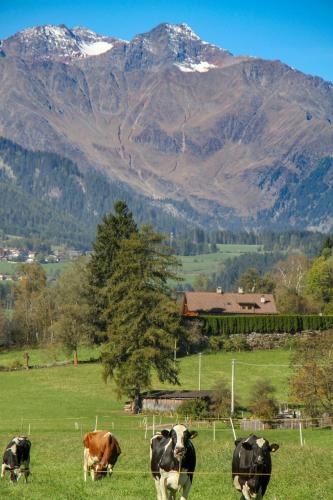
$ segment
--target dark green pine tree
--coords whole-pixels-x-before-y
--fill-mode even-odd
[[[134,399],[136,411],[139,406],[140,393],[151,387],[152,373],[156,373],[161,382],[167,381],[173,384],[178,384],[178,370],[173,361],[173,352],[175,341],[181,334],[181,321],[180,308],[173,296],[168,280],[177,278],[176,274],[178,263],[175,257],[171,255],[170,248],[162,244],[163,236],[154,232],[151,228],[143,226],[137,234],[133,232],[130,238],[120,242],[119,250],[115,256],[113,272],[107,283],[107,306],[105,312],[105,319],[108,325],[107,332],[108,340],[103,347],[102,356],[105,379],[109,378],[115,381],[119,395],[125,395]]]
[[[104,216],[102,223],[97,226],[96,240],[93,246],[93,250],[88,268],[89,278],[89,288],[88,292],[91,309],[92,322],[95,326],[97,333],[102,334],[106,331],[106,324],[102,317],[103,311],[105,307],[105,287],[108,280],[112,275],[114,267],[113,263],[120,246],[122,239],[130,237],[131,233],[136,233],[138,230],[132,215],[127,206],[123,201],[117,201],[114,205],[114,212]]]

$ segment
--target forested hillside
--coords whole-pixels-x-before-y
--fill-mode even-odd
[[[72,161],[51,153],[29,151],[10,141],[0,137],[0,230],[6,233],[29,237],[35,236],[55,242],[63,242],[78,248],[89,248],[94,237],[96,225],[104,214],[110,212],[115,200],[120,199],[125,201],[133,212],[139,224],[145,222],[153,224],[156,229],[167,232],[183,231],[189,224],[183,219],[169,214],[151,200],[135,193],[132,189],[117,181],[113,183],[102,174],[92,169],[83,174]]]

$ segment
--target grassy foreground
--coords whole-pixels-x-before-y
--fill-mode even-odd
[[[126,416],[122,411],[122,404],[116,400],[113,386],[102,382],[100,365],[92,364],[20,372],[0,373],[0,392],[1,402],[0,425],[0,452],[15,433],[27,433],[30,427],[32,444],[31,463],[32,476],[28,486],[22,482],[12,487],[7,480],[0,483],[0,498],[19,498],[37,500],[48,498],[59,500],[101,498],[142,500],[155,498],[155,489],[149,473],[149,446],[150,428],[146,439],[143,417]],[[331,430],[317,429],[304,431],[305,447],[300,449],[298,431],[265,431],[264,435],[272,442],[278,442],[282,448],[273,456],[273,476],[266,496],[267,500],[301,500],[313,498],[328,500],[332,498],[333,434]],[[228,426],[219,423],[216,429],[216,440],[213,442],[213,430],[210,423],[199,425],[199,435],[194,441],[198,456],[198,467],[190,497],[194,500],[219,499],[230,500],[239,498],[238,493],[233,489],[230,477],[231,457],[234,446],[232,433]],[[90,481],[84,484],[82,477],[82,433],[94,429],[96,416],[98,416],[98,427],[113,430],[120,442],[123,452],[116,467],[113,478],[94,483]],[[210,387],[222,371],[229,373],[229,354],[203,355],[203,387]],[[250,363],[268,363],[268,359],[288,360],[288,351],[262,352],[237,354],[237,360],[242,356]],[[184,388],[196,387],[195,372],[197,356],[182,361],[182,381]],[[255,367],[242,365],[246,371],[238,392],[246,400],[246,380],[249,385]],[[265,374],[271,376],[272,368],[256,367],[260,376]],[[172,419],[164,417],[160,422],[159,416],[155,422],[162,425],[170,423]]]

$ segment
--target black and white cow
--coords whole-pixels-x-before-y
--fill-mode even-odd
[[[251,434],[247,439],[240,438],[235,441],[236,447],[234,451],[232,465],[232,477],[235,488],[242,493],[241,499],[249,500],[254,499],[260,500],[265,494],[272,473],[271,453],[279,450],[279,444],[271,444],[265,439]]]
[[[26,483],[30,472],[29,466],[30,462],[30,454],[31,442],[26,437],[20,436],[15,436],[9,443],[7,446],[3,456],[3,461],[1,471],[1,478],[5,478],[5,473],[8,469],[10,472],[10,478],[12,482],[17,482],[20,478],[23,472],[25,479]]]
[[[182,495],[180,500],[187,500],[192,483],[196,464],[196,456],[195,449],[191,441],[198,433],[194,431],[190,432],[184,425],[176,425],[170,430],[165,430],[153,436],[151,440],[150,459],[151,457],[151,471],[154,478],[157,495],[157,500],[175,499],[177,492],[182,490]]]

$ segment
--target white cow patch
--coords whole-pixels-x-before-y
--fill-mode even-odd
[[[177,459],[176,449],[183,448],[184,448],[184,432],[187,430],[185,426],[183,425],[177,425],[173,427],[173,429],[176,433],[177,439],[175,447],[175,455]]]
[[[241,491],[242,490],[241,486],[239,482],[239,477],[237,474],[234,478],[234,486],[237,490]]]
[[[243,485],[242,492],[242,493],[245,499],[247,500],[251,500],[250,491],[250,489],[247,483],[247,482]]]
[[[265,443],[265,439],[261,438],[259,439],[257,439],[256,442],[259,448],[262,448]]]

